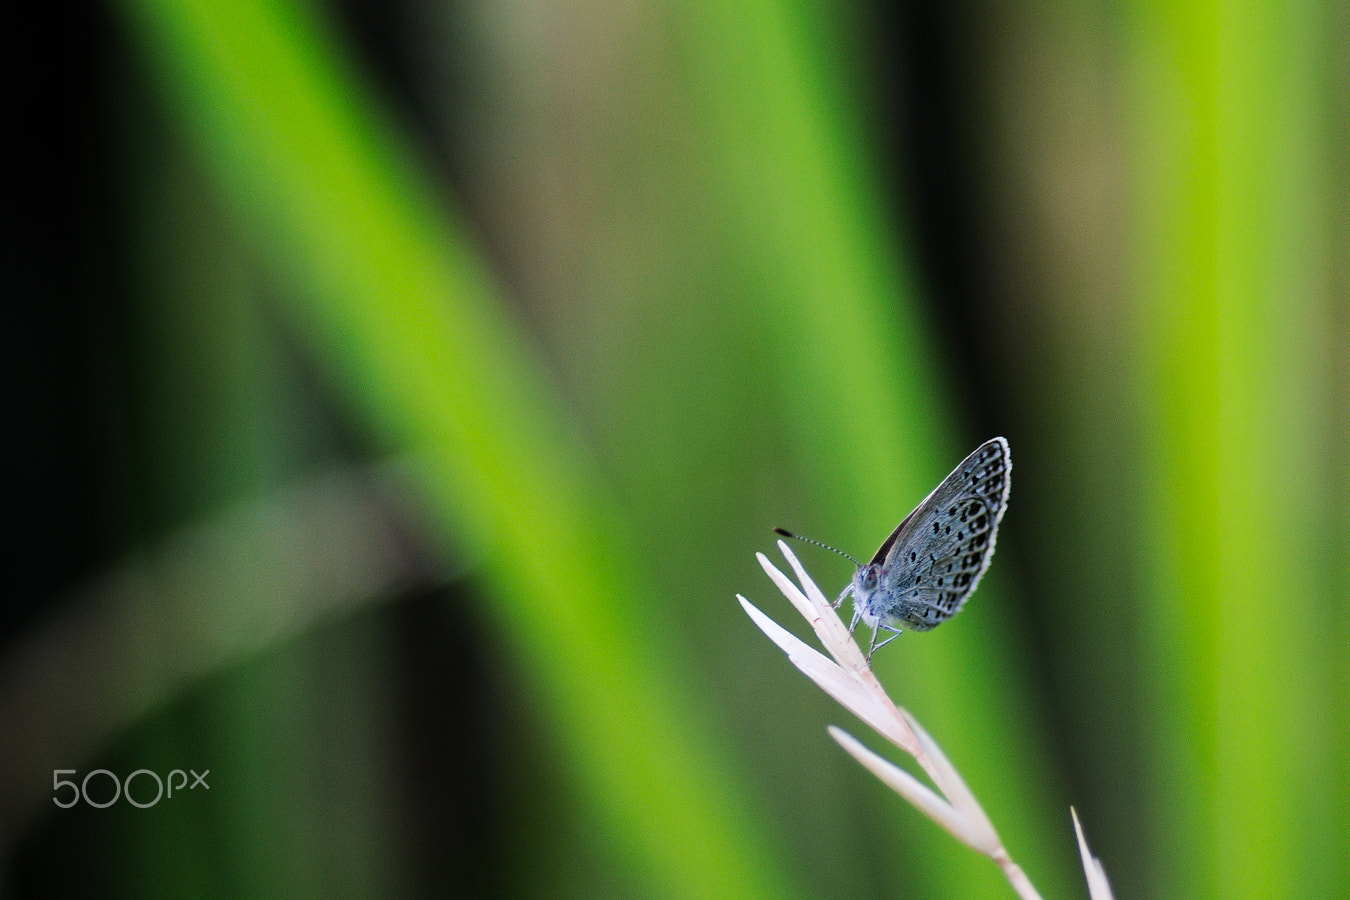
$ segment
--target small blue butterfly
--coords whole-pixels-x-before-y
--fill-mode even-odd
[[[895,529],[865,565],[838,550],[858,566],[854,578],[835,602],[836,609],[850,593],[854,599],[853,629],[861,618],[875,631],[867,657],[905,630],[928,631],[955,615],[977,585],[992,557],[999,523],[1006,509],[1010,488],[1011,458],[1007,440],[998,436],[982,444],[961,463]],[[893,633],[878,645],[880,631]],[[781,529],[774,529],[785,536],[799,537]]]

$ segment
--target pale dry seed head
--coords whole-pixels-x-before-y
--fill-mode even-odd
[[[1071,807],[1071,813],[1081,857],[1088,883],[1091,900],[1113,900],[1113,894],[1103,867],[1099,859],[1091,854],[1075,809]]]
[[[832,725],[828,733],[861,764],[954,837],[998,863],[1012,887],[1023,900],[1040,900],[1040,895],[1002,845],[989,818],[939,746],[908,712],[892,703],[843,621],[787,545],[779,540],[779,548],[799,578],[800,588],[761,554],[756,555],[766,573],[809,623],[833,660],[801,641],[738,594],[737,598],[751,619],[789,658],[794,665],[850,711],[909,754],[929,773],[945,800],[902,769],[865,747],[854,737]],[[1075,812],[1073,818],[1092,900],[1114,900],[1101,862],[1090,854]]]

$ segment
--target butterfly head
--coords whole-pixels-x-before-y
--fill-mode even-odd
[[[854,598],[855,607],[866,621],[872,624],[876,617],[871,613],[872,608],[871,597],[880,585],[882,568],[880,564],[870,563],[858,567],[853,580],[850,586],[850,590]]]

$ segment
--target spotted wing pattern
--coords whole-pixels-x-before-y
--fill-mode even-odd
[[[871,561],[882,566],[877,589],[866,598],[868,618],[890,627],[927,631],[956,614],[978,583],[993,554],[998,525],[1005,511],[1010,488],[1011,459],[1007,440],[997,436],[975,450],[899,525]]]

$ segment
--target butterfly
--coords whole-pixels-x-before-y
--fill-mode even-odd
[[[874,630],[868,657],[905,630],[928,631],[955,615],[977,586],[993,555],[998,526],[1005,512],[1010,489],[1011,458],[1007,440],[996,436],[973,451],[895,528],[866,565],[842,553],[857,565],[856,573],[834,604],[836,608],[852,594],[854,612],[850,632],[862,620]],[[774,529],[785,536],[799,537],[781,529]],[[882,631],[892,633],[878,644]]]

